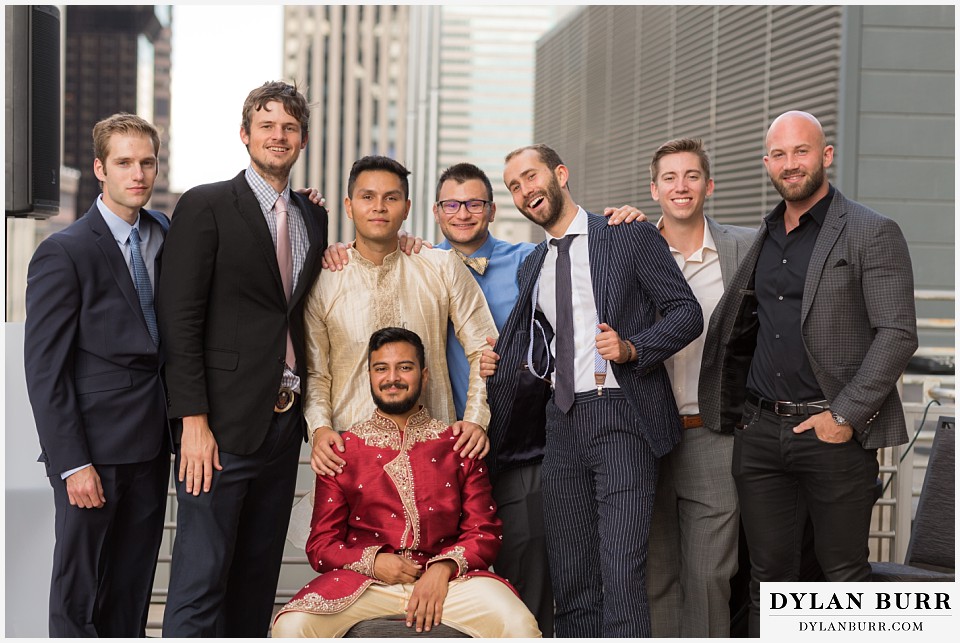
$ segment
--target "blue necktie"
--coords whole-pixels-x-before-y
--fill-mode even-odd
[[[567,413],[573,405],[575,387],[574,352],[574,333],[572,295],[572,283],[570,253],[570,247],[576,235],[568,235],[558,239],[551,239],[550,243],[557,247],[558,255],[556,261],[556,304],[557,326],[555,330],[556,348],[556,362],[555,371],[559,378],[554,390],[554,402],[563,413]]]
[[[148,272],[141,251],[140,236],[137,228],[132,228],[129,238],[131,249],[132,263],[134,282],[137,291],[140,304],[148,330],[155,344],[159,345],[159,338],[158,327],[153,302],[153,294]]]

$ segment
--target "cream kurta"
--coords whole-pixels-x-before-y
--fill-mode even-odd
[[[371,334],[383,327],[402,327],[417,333],[423,340],[430,377],[420,402],[432,411],[434,417],[448,425],[457,421],[446,362],[446,345],[448,319],[452,324],[470,362],[470,380],[463,419],[487,427],[490,417],[483,380],[479,377],[479,360],[488,336],[497,338],[497,331],[481,289],[462,262],[450,251],[431,249],[409,256],[398,250],[386,257],[382,265],[374,265],[352,248],[348,250],[349,262],[341,272],[322,271],[312,289],[305,306],[308,391],[304,401],[304,412],[310,431],[328,425],[341,432],[370,416],[374,409],[367,369],[367,348]]]

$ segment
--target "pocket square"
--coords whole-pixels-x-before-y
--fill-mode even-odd
[[[849,265],[846,259],[842,258],[833,266],[836,268],[845,266]]]

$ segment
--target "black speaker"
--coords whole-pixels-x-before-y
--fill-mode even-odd
[[[60,72],[60,10],[53,6],[5,6],[5,145],[5,208],[7,216],[49,217],[58,213],[60,196],[61,135],[60,126],[61,93]]]

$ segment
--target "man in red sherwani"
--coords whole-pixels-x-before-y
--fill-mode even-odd
[[[339,476],[318,476],[310,534],[306,549],[310,564],[321,574],[304,588],[279,612],[273,628],[273,637],[340,637],[360,620],[405,613],[407,626],[422,632],[441,622],[474,637],[540,637],[535,619],[507,582],[487,570],[500,549],[501,521],[497,518],[485,464],[481,459],[462,459],[451,447],[456,438],[448,426],[432,417],[418,401],[427,376],[423,343],[417,334],[401,328],[383,328],[372,335],[368,349],[368,365],[372,395],[377,408],[369,419],[342,433],[349,464]]]

